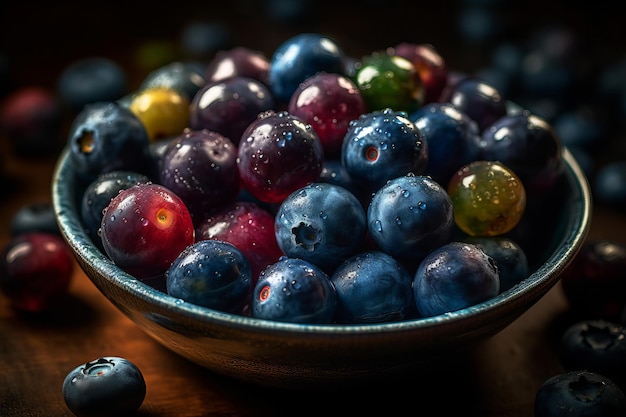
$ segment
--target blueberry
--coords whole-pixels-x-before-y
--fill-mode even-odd
[[[160,67],[152,71],[144,78],[139,87],[138,91],[151,88],[161,87],[175,90],[182,93],[191,101],[195,95],[206,83],[203,72],[194,65],[190,63],[179,61],[175,61]]]
[[[477,159],[480,154],[481,139],[476,122],[471,119],[467,114],[448,103],[431,103],[410,114],[409,119],[413,121],[421,133],[428,146],[428,163],[423,174],[428,175],[445,187],[451,177],[458,168]]]
[[[54,209],[50,201],[46,201],[30,203],[21,206],[11,219],[10,226],[11,235],[14,236],[29,232],[42,232],[60,235],[60,231],[54,213]]]
[[[102,101],[114,101],[125,95],[128,89],[128,76],[124,69],[116,62],[108,58],[102,57],[88,57],[74,61],[63,70],[59,77],[57,88],[60,97],[75,111],[81,111],[85,105]]]
[[[102,241],[98,234],[103,216],[103,211],[114,197],[122,190],[130,187],[138,183],[146,183],[150,181],[148,177],[142,174],[131,171],[121,170],[114,170],[100,175],[87,186],[82,196],[81,201],[80,209],[82,224],[86,232],[95,244],[102,249]]]
[[[334,40],[326,36],[315,33],[301,33],[283,42],[274,52],[270,60],[269,80],[270,88],[275,99],[280,102],[287,103],[300,84],[307,78],[319,72],[342,73],[344,52]]]
[[[153,169],[153,161],[149,149],[150,141],[146,130],[141,120],[128,109],[114,102],[98,102],[85,106],[73,120],[68,137],[68,146],[70,150],[70,160],[81,180],[90,182],[102,173],[117,170],[127,169],[143,173],[151,173]]]
[[[417,175],[423,174],[428,162],[428,147],[420,131],[408,117],[407,113],[386,109],[365,114],[351,122],[344,138],[341,151],[341,161],[352,178],[373,193],[384,185],[388,180],[410,173]]]
[[[185,248],[174,261],[166,272],[166,283],[167,293],[172,296],[199,305],[227,312],[239,313],[247,302],[247,298],[251,291],[252,275],[250,263],[243,253],[236,247],[230,243],[217,240],[201,240]]]
[[[494,260],[476,245],[453,241],[438,248],[429,253],[420,263],[414,276],[413,287],[416,305],[420,314],[425,317],[437,315],[459,310],[480,303],[496,296],[499,292],[499,272]]]
[[[529,265],[527,257],[522,247],[513,240],[505,236],[468,236],[464,241],[478,246],[495,261],[499,271],[500,285],[500,292],[508,290],[529,276]]]
[[[62,385],[62,394],[68,408],[78,417],[106,417],[116,415],[124,415],[135,412],[143,403],[146,393],[146,385],[143,375],[137,366],[128,360],[120,357],[101,357],[92,361],[79,365],[67,374]]]
[[[373,241],[385,252],[402,260],[410,260],[417,264],[427,253],[448,241],[452,234],[454,225],[452,201],[444,188],[430,177],[407,175],[390,180],[374,194],[367,211],[368,227],[369,233]]]
[[[337,304],[337,295],[336,290],[328,275],[312,263],[296,258],[290,258],[285,256],[275,263],[269,266],[260,274],[259,279],[254,289],[251,304],[251,312],[253,317],[263,319],[296,323],[313,323],[323,324],[332,322]]]
[[[288,196],[281,204],[275,218],[275,229],[276,239],[280,248],[287,256],[303,259],[316,265],[327,272],[331,271],[341,262],[361,249],[367,232],[366,213],[361,203],[353,194],[343,187],[327,183],[313,183],[299,189]]]
[[[594,195],[598,201],[606,205],[611,206],[621,211],[626,210],[626,161],[622,160],[608,163],[600,167],[597,171],[592,184],[593,186]]]
[[[331,280],[335,286],[338,300],[335,316],[338,323],[369,323],[398,321],[408,318],[414,311],[414,303],[412,287],[412,275],[398,261],[386,253],[378,251],[368,251],[355,255],[344,262],[331,274]]]
[[[561,338],[559,356],[564,367],[568,370],[585,369],[606,376],[618,383],[623,382],[626,375],[626,329],[623,325],[602,319],[587,319],[575,323],[566,329]]]
[[[575,417],[613,417],[624,416],[626,412],[626,397],[617,384],[605,376],[584,370],[577,370],[555,375],[545,380],[537,391],[534,402],[534,417],[558,417],[562,416]]]

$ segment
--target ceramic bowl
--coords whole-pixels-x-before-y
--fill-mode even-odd
[[[565,170],[557,191],[538,204],[541,221],[526,230],[524,239],[530,238],[527,248],[534,248],[529,255],[532,272],[528,278],[492,299],[462,310],[434,317],[380,324],[354,325],[312,325],[275,322],[228,314],[184,302],[135,279],[116,266],[91,241],[81,226],[80,219],[78,182],[66,152],[59,158],[52,183],[53,203],[59,227],[85,273],[108,299],[143,330],[162,345],[197,364],[219,374],[254,383],[282,387],[300,387],[329,386],[357,381],[365,381],[417,370],[444,360],[456,351],[467,348],[497,333],[510,324],[535,303],[559,280],[560,275],[581,247],[589,228],[591,211],[590,189],[586,178],[568,150],[563,148]]]

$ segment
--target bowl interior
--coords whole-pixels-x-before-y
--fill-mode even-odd
[[[60,229],[86,274],[106,297],[151,336],[165,346],[199,364],[221,373],[257,382],[267,383],[267,373],[279,377],[273,382],[289,384],[294,380],[311,380],[311,375],[319,381],[363,374],[376,375],[376,369],[386,373],[423,362],[452,348],[462,348],[497,332],[509,324],[539,299],[558,281],[560,274],[580,249],[590,226],[591,204],[590,189],[584,174],[569,151],[564,147],[563,156],[565,167],[562,183],[558,184],[558,191],[540,203],[544,218],[540,226],[529,229],[526,235],[537,239],[527,246],[535,249],[529,256],[532,272],[529,277],[512,288],[487,301],[468,308],[438,316],[388,323],[357,325],[310,325],[276,322],[224,313],[184,302],[134,278],[117,267],[97,248],[86,234],[80,223],[80,199],[85,186],[72,169],[67,150],[62,153],[55,169],[52,185],[53,205]]]

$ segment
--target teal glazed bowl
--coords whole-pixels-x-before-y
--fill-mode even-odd
[[[559,279],[560,275],[580,249],[589,229],[591,210],[591,196],[587,180],[570,152],[563,148],[565,169],[557,193],[550,193],[549,201],[540,203],[543,219],[540,227],[529,228],[526,234],[536,236],[529,259],[532,271],[528,278],[492,299],[462,310],[438,316],[390,323],[359,325],[309,325],[269,321],[224,313],[182,301],[139,281],[119,268],[93,244],[81,225],[79,183],[65,150],[59,159],[53,176],[52,195],[55,214],[61,231],[85,273],[100,291],[121,311],[157,342],[185,358],[216,373],[256,384],[287,388],[310,387],[327,387],[348,383],[369,381],[409,372],[443,361],[457,350],[468,348],[504,329],[540,299]]]

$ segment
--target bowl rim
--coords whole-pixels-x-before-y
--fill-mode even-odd
[[[227,313],[183,301],[138,280],[115,265],[88,237],[80,223],[74,192],[67,187],[61,187],[61,180],[72,176],[71,180],[75,182],[70,160],[69,149],[63,149],[53,171],[52,184],[52,202],[55,216],[62,235],[73,250],[76,257],[81,258],[98,274],[106,278],[110,284],[155,306],[154,311],[169,311],[203,323],[264,333],[305,336],[311,334],[325,334],[330,336],[380,334],[426,330],[443,324],[452,323],[458,324],[481,317],[490,317],[506,306],[507,311],[519,305],[528,303],[527,295],[536,291],[546,293],[558,280],[560,274],[579,251],[589,231],[592,207],[591,190],[586,176],[570,151],[563,145],[562,156],[568,181],[572,188],[574,204],[566,232],[548,259],[520,283],[490,299],[463,309],[435,316],[393,322],[358,324],[305,324],[274,321]],[[98,284],[94,282],[100,291],[106,296]],[[89,280],[95,281],[87,274]]]

